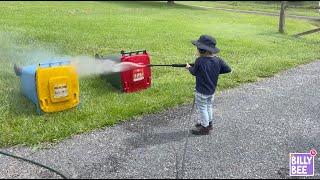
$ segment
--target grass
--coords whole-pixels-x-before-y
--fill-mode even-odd
[[[275,13],[279,13],[281,5],[281,1],[271,1],[267,2],[263,1],[213,1],[203,1],[199,2],[195,1],[183,1],[179,2],[176,2],[186,5],[197,5],[210,7],[223,8],[242,10],[262,11],[266,12]],[[314,7],[318,5],[318,1],[307,1],[302,4],[296,4],[295,6],[295,2],[289,2],[287,10],[287,14],[290,15],[313,16],[318,17],[320,18],[320,13],[318,9],[314,9],[309,7]]]
[[[111,125],[143,115],[179,105],[192,102],[193,95],[194,79],[186,70],[177,68],[153,68],[152,73],[152,87],[147,90],[130,94],[123,94],[115,90],[98,76],[85,77],[80,79],[80,89],[81,107],[70,110],[38,116],[32,103],[21,95],[19,87],[19,78],[15,76],[12,66],[14,62],[24,65],[38,62],[54,55],[87,55],[92,56],[96,53],[109,54],[118,54],[122,48],[128,50],[147,49],[150,53],[152,63],[182,63],[194,61],[195,48],[189,41],[196,39],[202,34],[210,34],[216,37],[221,51],[220,55],[231,65],[233,72],[229,74],[221,76],[218,85],[218,91],[228,88],[235,87],[243,83],[253,82],[262,77],[267,77],[284,70],[319,58],[320,46],[320,37],[316,34],[305,36],[301,38],[294,38],[290,35],[314,28],[312,24],[299,20],[288,19],[286,23],[287,35],[277,34],[278,18],[216,11],[213,15],[210,11],[179,5],[169,7],[163,2],[93,2],[0,2],[0,142],[0,147],[6,147],[19,144],[28,145],[36,145],[43,142],[56,142],[76,134]]]

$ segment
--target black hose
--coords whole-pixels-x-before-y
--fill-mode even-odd
[[[186,64],[150,64],[146,66],[151,67],[160,66],[175,67],[186,67]],[[191,63],[188,65],[193,66],[194,66],[194,63]]]
[[[188,145],[188,141],[190,132],[188,129],[186,136],[186,140],[184,144],[182,160],[181,165],[182,163],[181,168],[181,176],[178,175],[180,175],[178,169],[177,165],[178,163],[177,154],[176,157],[176,179],[183,179],[185,175],[185,163]],[[194,110],[195,106],[195,95],[194,97],[192,107],[190,112],[190,116],[191,116]]]
[[[182,175],[181,179],[183,179],[185,175],[185,163],[186,157],[187,147],[188,143],[189,135],[190,132],[188,130],[186,137],[186,142],[185,140],[183,155],[182,160],[182,164],[181,171]],[[190,113],[191,116],[193,112],[195,107],[195,95],[194,97],[192,107]]]
[[[38,166],[42,167],[49,170],[50,171],[55,173],[62,177],[64,179],[69,179],[61,173],[47,166],[31,160],[20,157],[10,154],[9,154],[5,152],[0,151],[0,154],[14,158],[25,161],[26,162],[37,165]]]

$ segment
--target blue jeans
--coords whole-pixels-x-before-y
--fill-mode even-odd
[[[200,121],[197,123],[199,123],[203,126],[206,127],[210,124],[208,123],[213,121],[213,109],[212,111],[214,95],[215,94],[211,95],[205,95],[200,93],[196,91],[195,94],[195,102],[198,112],[199,110],[200,116]]]

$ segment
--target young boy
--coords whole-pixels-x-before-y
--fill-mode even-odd
[[[217,83],[219,74],[222,74],[231,72],[231,68],[220,58],[215,55],[220,51],[216,46],[216,40],[212,37],[208,35],[201,35],[199,39],[191,43],[197,47],[199,57],[196,60],[194,66],[191,67],[188,63],[186,67],[192,75],[196,76],[196,84],[195,91],[196,89],[195,97],[195,101],[197,108],[200,113],[200,122],[196,123],[197,128],[191,131],[192,134],[199,135],[208,135],[210,130],[212,129],[213,114],[212,113],[212,104]]]

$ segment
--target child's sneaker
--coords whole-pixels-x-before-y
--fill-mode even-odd
[[[192,134],[197,135],[209,135],[209,128],[207,127],[200,126],[199,128],[193,129],[191,131]]]
[[[210,128],[208,129],[211,130],[213,129],[212,124],[212,122],[209,122],[209,126],[206,128]],[[202,126],[200,123],[196,123],[195,127],[198,128]]]
[[[197,128],[201,127],[202,125],[200,123],[196,123],[195,126]]]

